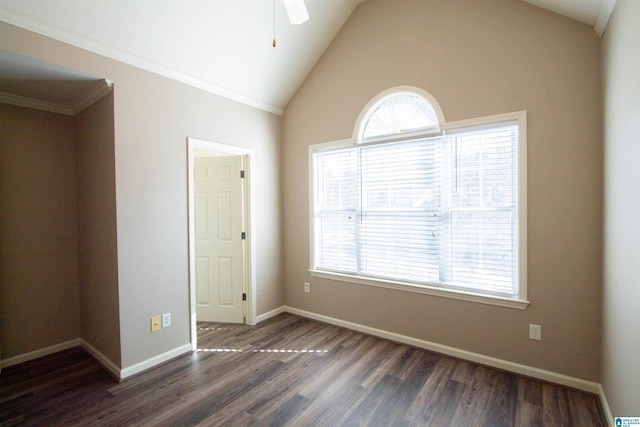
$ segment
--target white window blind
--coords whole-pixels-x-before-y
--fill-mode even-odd
[[[371,110],[366,119],[366,124],[363,130],[362,139],[366,141],[382,137],[410,132],[421,131],[432,133],[436,133],[440,131],[437,115],[432,105],[427,102],[421,97],[411,93],[395,93],[379,101]]]
[[[453,286],[500,294],[513,294],[517,292],[518,227],[517,218],[517,147],[518,128],[516,124],[511,123],[487,128],[463,130],[449,136],[452,151],[451,199],[446,205],[446,221],[450,223],[444,236],[443,271],[442,282]]]
[[[516,296],[518,289],[518,223],[517,216],[518,194],[518,127],[516,121],[475,128],[460,129],[442,136],[398,142],[353,146],[314,153],[314,269],[408,283],[458,289],[503,296]]]

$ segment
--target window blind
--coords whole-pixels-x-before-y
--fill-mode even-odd
[[[418,284],[458,288],[479,292],[513,295],[517,290],[517,123],[505,123],[493,126],[458,130],[445,136],[371,145],[362,145],[315,153],[314,265],[317,269]]]
[[[450,203],[446,206],[446,229],[444,241],[442,283],[454,286],[492,293],[513,295],[517,290],[517,176],[517,141],[518,129],[516,124],[508,123],[496,126],[464,130],[448,136],[452,151]]]

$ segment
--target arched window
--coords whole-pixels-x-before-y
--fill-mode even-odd
[[[313,276],[422,293],[428,293],[520,308],[526,307],[526,210],[521,202],[526,194],[525,176],[525,112],[511,113],[447,124],[438,103],[430,94],[417,88],[401,87],[383,92],[368,103],[357,120],[352,140],[311,146],[311,260],[310,271]]]
[[[364,120],[360,140],[365,141],[415,133],[432,134],[440,132],[440,124],[434,107],[421,96],[411,92],[398,92],[385,97],[375,103],[369,110]]]

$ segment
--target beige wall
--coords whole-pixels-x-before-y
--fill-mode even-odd
[[[281,282],[281,249],[279,171],[281,121],[279,117],[80,49],[14,27],[0,22],[0,48],[115,81],[114,99],[115,175],[117,237],[117,253],[121,367],[125,368],[189,343],[189,318],[187,212],[187,151],[186,138],[190,136],[253,149],[255,153],[255,201],[258,214],[254,238],[257,243],[256,263],[258,315],[284,304]],[[149,329],[150,316],[172,312],[172,326],[152,335]],[[110,296],[116,295],[114,289],[101,290]]]
[[[605,123],[605,246],[604,260],[602,385],[614,416],[632,416],[640,414],[640,358],[640,318],[637,313],[640,299],[640,227],[637,222],[640,217],[640,168],[640,43],[640,2],[633,0],[619,0],[606,30],[603,40]]]
[[[0,347],[4,359],[13,357],[78,338],[80,334],[79,315],[76,210],[75,149],[74,118],[0,103],[0,325]]]
[[[289,306],[470,351],[589,380],[599,381],[602,212],[602,147],[599,40],[592,28],[522,2],[509,0],[369,0],[359,5],[287,107],[283,119],[283,197],[286,301]],[[357,117],[368,101],[382,91],[398,85],[413,85],[428,91],[439,101],[448,122],[520,110],[528,110],[528,292],[531,303],[525,311],[313,278],[309,276],[308,183],[308,145],[351,137]],[[543,325],[543,341],[528,340],[528,323]],[[312,293],[304,294],[302,283],[311,281]]]
[[[73,339],[81,333],[116,363],[126,367],[188,343],[186,136],[252,148],[256,153],[256,171],[258,313],[264,313],[285,303],[291,306],[475,352],[591,380],[599,381],[602,172],[599,40],[591,28],[521,2],[509,0],[395,0],[369,0],[358,7],[288,106],[282,121],[278,117],[0,22],[0,48],[116,81],[115,94],[103,102],[115,104],[113,157],[115,194],[106,186],[107,201],[99,201],[87,185],[78,184],[78,231],[80,280],[93,285],[79,292],[84,308],[69,312]],[[526,109],[529,121],[529,234],[529,308],[523,311],[310,278],[308,274],[308,220],[307,145],[351,136],[357,116],[368,101],[384,89],[399,85],[414,85],[429,91],[440,103],[448,121]],[[634,326],[612,308],[605,311],[604,382],[619,407],[626,404],[613,388],[633,386],[625,381],[626,370],[613,367],[619,362],[630,369],[636,366],[613,348],[633,337]],[[626,19],[614,18],[614,30],[608,30],[608,68],[624,76],[620,38],[632,30]],[[102,122],[98,132],[78,126],[78,136],[88,131],[71,153],[82,160],[110,152],[108,146],[91,147],[83,141],[100,142],[108,123]],[[631,263],[622,268],[607,265],[609,307],[615,307],[627,282],[612,276],[632,277]],[[92,213],[102,204],[109,210],[115,197],[116,234],[109,211],[100,219],[105,235],[87,226]],[[110,160],[92,173],[83,160],[77,177],[98,179],[103,186],[110,180]],[[173,326],[156,334],[149,333],[149,317],[169,311],[173,313]],[[612,79],[607,79],[617,118],[625,105]],[[543,342],[526,339],[528,322],[543,325]],[[7,273],[6,228],[2,228],[2,287]],[[622,248],[630,242],[612,222],[608,223],[608,238],[617,236]],[[5,168],[2,164],[2,218],[5,225]],[[3,294],[2,314],[17,310]],[[624,174],[608,169],[608,181],[622,181]],[[94,239],[107,243],[98,253],[90,242]],[[310,295],[301,292],[304,280],[313,283]],[[631,159],[628,147],[619,152],[610,152]],[[102,269],[106,276],[99,282],[92,275]],[[617,9],[636,7],[623,0]],[[52,345],[70,338],[56,335]],[[620,204],[627,199],[608,192]],[[112,264],[117,241],[117,267]],[[2,340],[3,358],[10,355]],[[90,121],[92,112],[88,111],[82,120]],[[97,311],[88,307],[100,300]],[[96,259],[106,253],[104,263]],[[282,216],[279,208],[282,189]]]
[[[121,360],[118,287],[117,272],[116,212],[115,197],[114,111],[113,91],[75,117],[77,172],[78,247],[80,314],[81,337],[118,366]]]
[[[279,159],[280,117],[205,93],[200,90],[127,66],[126,74],[115,75],[116,172],[121,330],[124,367],[145,359],[188,341],[188,297],[187,182],[186,136],[254,149],[254,183],[257,224],[254,237],[257,243],[257,262],[258,312],[262,313],[283,305],[279,265],[281,257],[279,206]],[[173,327],[149,337],[149,317],[171,311]]]
[[[2,133],[2,230],[2,286],[0,290],[3,358],[10,358],[81,337],[116,363],[120,362],[115,231],[115,195],[113,137],[113,96],[110,94],[75,117],[0,104],[0,118]]]

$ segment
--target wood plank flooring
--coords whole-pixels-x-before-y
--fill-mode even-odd
[[[29,425],[36,426],[243,426],[247,425],[304,426],[606,426],[597,396],[474,364],[288,314],[282,314],[255,326],[199,323],[199,351],[180,357],[118,384],[81,347],[5,369],[0,376],[0,426]]]

